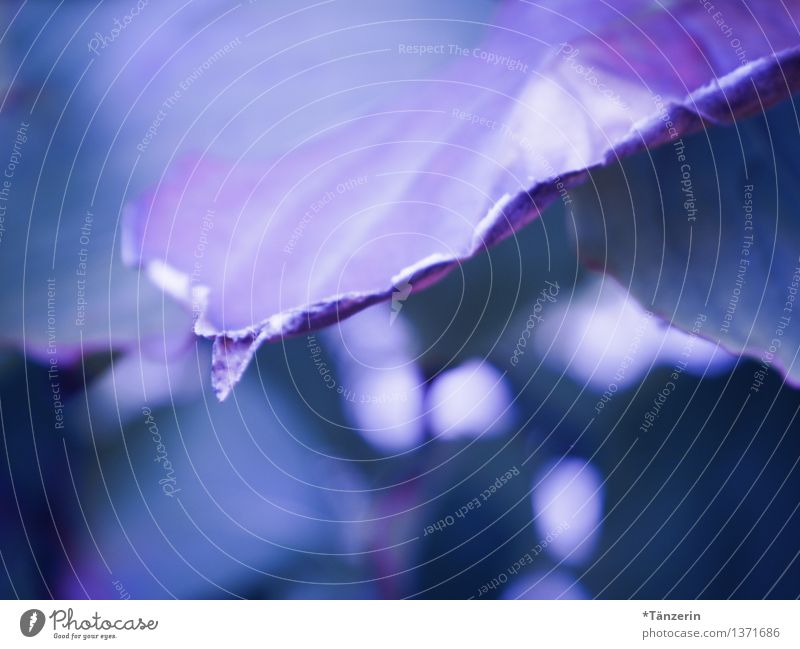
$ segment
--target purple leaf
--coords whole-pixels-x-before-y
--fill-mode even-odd
[[[575,192],[575,214],[579,253],[586,263],[615,277],[645,306],[683,330],[710,340],[737,355],[756,359],[759,364],[750,374],[750,393],[759,393],[770,369],[778,370],[792,385],[800,384],[800,365],[796,361],[800,343],[800,318],[795,300],[800,287],[800,227],[795,213],[800,197],[797,153],[800,149],[797,102],[787,102],[761,115],[739,123],[734,128],[718,128],[675,141],[672,145],[592,173],[592,181]],[[696,360],[700,351],[689,344],[674,363],[683,369]]]
[[[227,131],[250,134],[246,145],[234,137],[227,151],[201,149],[171,166],[164,178],[131,207],[126,221],[124,251],[127,262],[145,266],[166,290],[193,307],[196,334],[213,338],[213,386],[222,400],[234,387],[259,345],[330,324],[411,286],[415,292],[433,283],[462,262],[512,234],[556,200],[572,205],[571,189],[589,178],[588,170],[716,123],[728,123],[787,97],[800,85],[800,52],[794,20],[800,16],[800,3],[753,7],[731,3],[716,14],[689,0],[667,4],[632,2],[566,2],[554,8],[521,2],[506,3],[497,13],[478,46],[457,41],[386,41],[386,51],[369,54],[371,72],[408,55],[409,45],[433,46],[423,54],[449,63],[409,78],[390,69],[380,81],[340,64],[325,70],[340,52],[331,51],[310,66],[308,60],[286,61],[280,72],[287,80],[339,76],[339,90],[328,87],[295,111],[286,112],[280,107],[242,125],[231,106],[233,126],[220,123],[218,144],[226,141]],[[302,118],[305,110],[314,127],[276,154],[263,144]],[[362,111],[344,111],[331,100],[345,97]],[[268,96],[283,97],[281,82],[264,86]],[[368,26],[354,31],[353,40],[368,37]]]
[[[451,38],[453,31],[470,44],[491,4],[477,1],[467,9],[454,0],[447,0],[434,7],[422,0],[381,7],[355,0],[330,2],[273,0],[255,3],[226,2],[169,4],[151,2],[127,20],[129,8],[117,3],[18,2],[1,12],[0,73],[0,133],[5,144],[0,155],[0,268],[6,289],[0,293],[0,343],[26,350],[36,358],[65,365],[78,359],[82,352],[110,350],[133,351],[158,361],[193,339],[191,311],[167,297],[147,277],[160,271],[155,265],[144,272],[120,264],[121,216],[125,205],[159,180],[172,161],[191,151],[235,152],[252,143],[252,124],[259,123],[267,110],[286,115],[351,83],[345,71],[365,83],[382,81],[384,74],[413,76],[432,67],[439,57],[384,56],[379,69],[367,53],[386,48],[387,39]],[[262,144],[265,151],[281,151],[327,114],[344,115],[362,109],[366,93],[333,96],[317,113],[310,105],[297,120],[286,119]],[[307,75],[286,76],[287,68],[312,69]],[[455,15],[472,20],[464,24],[446,20]]]

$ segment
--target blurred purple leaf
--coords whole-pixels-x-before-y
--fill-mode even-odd
[[[760,366],[753,370],[751,392],[758,392],[770,369],[778,370],[793,384],[799,384],[800,319],[796,302],[800,284],[800,227],[794,211],[800,200],[800,177],[798,173],[800,134],[796,102],[787,102],[765,114],[737,123],[736,128],[716,129],[674,142],[671,146],[592,173],[593,182],[575,191],[575,214],[579,253],[586,263],[612,275],[644,305],[673,325],[720,345],[725,350],[756,359]],[[684,344],[684,350],[674,363],[687,367],[701,351]]]

